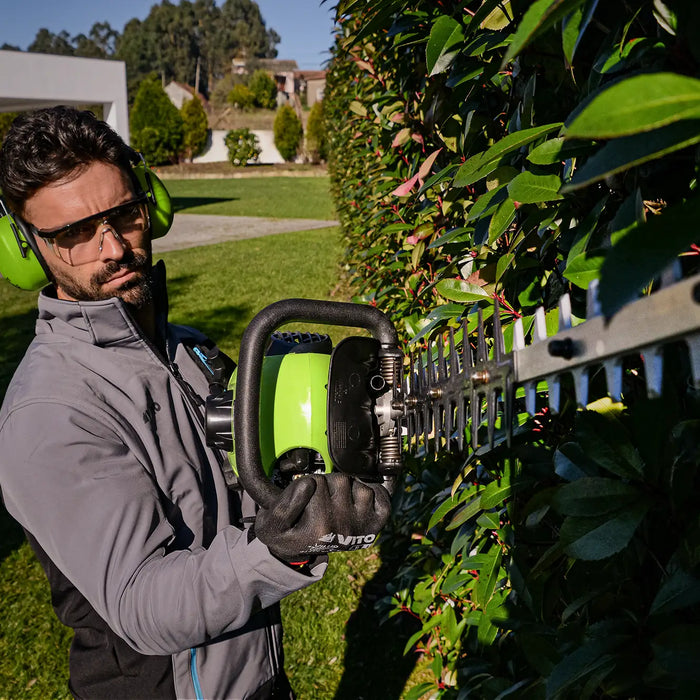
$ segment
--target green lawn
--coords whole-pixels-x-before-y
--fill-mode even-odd
[[[328,193],[329,181],[327,177],[299,177],[250,177],[235,179],[166,180],[165,184],[173,199],[175,211],[179,213],[188,213],[271,217],[276,218],[306,218],[324,220],[336,219]]]
[[[379,627],[372,606],[386,573],[388,558],[382,559],[377,548],[333,557],[325,580],[284,600],[286,666],[300,700],[359,700],[399,698],[413,668],[413,659],[402,657],[403,647],[412,630],[401,621]],[[168,269],[172,321],[194,325],[213,336],[226,351],[236,356],[241,333],[254,313],[275,300],[291,297],[327,298],[338,285],[338,261],[342,250],[336,228],[270,236],[162,254]],[[20,531],[0,507],[0,699],[67,697],[67,653],[71,634],[57,622],[51,610],[47,584]],[[33,333],[36,295],[0,283],[0,398]],[[307,180],[323,183],[323,178],[289,178],[295,181],[284,196],[303,201]],[[175,200],[200,182],[210,186],[212,181],[167,182]],[[280,194],[273,177],[259,183],[270,201]],[[311,219],[312,211],[301,209],[293,215]],[[408,680],[409,687],[420,677],[421,666]],[[287,199],[282,208],[286,211],[293,207]],[[326,329],[337,339],[339,329]],[[243,206],[239,213],[252,214]]]

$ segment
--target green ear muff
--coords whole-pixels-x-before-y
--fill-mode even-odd
[[[29,291],[36,291],[47,285],[49,281],[41,256],[35,248],[35,242],[31,234],[27,232],[23,222],[14,218],[5,208],[4,204],[0,204],[0,275],[16,287]]]
[[[133,167],[133,173],[142,191],[148,195],[148,208],[151,225],[151,235],[152,239],[164,236],[171,227],[174,215],[172,201],[163,183],[153,171],[142,160]]]
[[[20,218],[12,216],[0,199],[0,276],[18,288],[29,291],[37,291],[49,283],[48,273],[41,255],[36,247],[36,241]],[[134,178],[140,189],[148,195],[148,208],[151,225],[151,237],[155,239],[164,236],[171,227],[174,215],[172,201],[163,183],[151,169],[142,160],[132,167]]]

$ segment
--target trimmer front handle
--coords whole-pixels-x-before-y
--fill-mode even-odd
[[[375,307],[359,304],[301,299],[288,299],[271,304],[256,315],[243,333],[238,361],[233,422],[235,441],[235,453],[239,479],[243,487],[260,506],[267,508],[274,506],[282,492],[266,475],[261,458],[259,417],[263,360],[269,336],[283,324],[298,322],[365,328],[379,344],[379,360],[387,385],[392,385],[392,396],[401,391],[401,375],[402,357],[395,328],[385,315]],[[396,469],[400,460],[400,437],[393,429],[390,434],[380,435],[379,440],[384,442],[385,448],[380,463],[381,473],[391,475]],[[384,408],[385,415],[393,412],[390,406]],[[379,424],[388,423],[380,416]]]

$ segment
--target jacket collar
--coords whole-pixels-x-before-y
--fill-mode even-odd
[[[95,345],[103,346],[126,345],[143,340],[143,334],[133,319],[126,304],[116,297],[100,301],[68,301],[57,299],[53,286],[48,286],[40,293],[38,303],[39,314],[36,328],[37,334],[44,332],[59,333]],[[167,319],[167,293],[165,281],[165,266],[162,260],[156,263],[152,269],[154,303],[156,307],[157,326],[163,336]]]

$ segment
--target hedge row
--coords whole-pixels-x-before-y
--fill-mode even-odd
[[[537,306],[545,307],[549,329],[556,329],[558,297],[569,292],[576,321],[585,318],[586,287],[599,278],[603,311],[609,314],[650,286],[657,275],[678,256],[686,274],[698,268],[697,144],[700,140],[699,12],[692,0],[600,3],[596,0],[477,1],[435,0],[340,0],[337,5],[338,34],[328,77],[325,110],[330,126],[329,164],[334,197],[347,243],[346,265],[359,299],[377,305],[392,316],[408,347],[417,348],[466,317],[474,330],[478,308],[489,324],[497,298],[508,346],[518,316],[530,331]],[[700,684],[700,520],[698,516],[700,449],[700,398],[687,381],[687,353],[667,358],[666,395],[654,401],[646,399],[642,365],[631,361],[626,367],[623,404],[602,398],[579,411],[568,393],[558,415],[549,413],[544,392],[534,419],[521,414],[513,445],[435,460],[411,459],[396,499],[389,549],[408,552],[378,609],[382,615],[411,614],[423,624],[406,649],[431,656],[434,681],[417,686],[408,696],[503,698],[680,697]],[[606,383],[599,373],[591,378],[593,392],[603,397]]]

